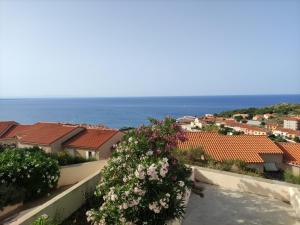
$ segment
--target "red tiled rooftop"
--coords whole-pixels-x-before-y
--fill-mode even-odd
[[[242,123],[239,123],[235,121],[233,121],[227,120],[222,123],[226,125],[228,125],[226,126],[237,127],[250,130],[262,132],[266,132],[266,130],[267,129],[256,126],[254,126]]]
[[[48,123],[40,122],[42,123],[38,123],[31,125],[17,125],[13,127],[7,132],[3,135],[3,139],[15,138],[19,138],[19,141],[22,143],[34,144],[49,145],[76,129],[79,127],[75,126],[69,126],[58,123]]]
[[[289,129],[280,127],[276,128],[275,131],[277,130],[278,131],[284,132],[289,134],[293,134],[297,136],[300,136],[300,131],[298,130]]]
[[[283,157],[285,162],[292,164],[299,165],[300,165],[300,143],[277,143],[277,145],[281,148],[284,153]]]
[[[21,137],[26,131],[27,130],[33,126],[34,125],[22,125],[19,124],[12,126],[12,128],[7,131],[2,137],[1,139],[9,139],[17,137]]]
[[[72,148],[92,149],[96,150],[100,147],[118,132],[120,132],[116,130],[102,129],[93,129],[89,128],[82,132],[81,132],[74,137],[72,138],[64,144],[65,147]]]
[[[283,120],[296,121],[300,121],[300,117],[298,116],[294,116],[292,117],[287,117]]]
[[[241,135],[235,135],[229,136],[225,135],[221,135],[217,133],[205,132],[186,132],[188,140],[184,142],[179,142],[178,147],[181,149],[187,149],[191,148],[202,147],[205,152],[210,155],[216,160],[220,161],[230,159],[237,159],[242,160],[248,163],[262,163],[263,161],[259,154],[283,154],[280,148],[268,138],[265,136]]]
[[[0,136],[11,127],[16,124],[18,124],[14,121],[0,121]]]

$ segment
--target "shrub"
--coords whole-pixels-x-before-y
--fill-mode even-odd
[[[300,176],[293,175],[292,171],[287,169],[287,170],[284,171],[284,181],[291,183],[298,184],[300,184]]]
[[[94,158],[86,159],[82,157],[78,156],[73,156],[66,151],[61,151],[63,152],[53,153],[49,153],[49,156],[54,159],[58,161],[59,165],[62,166],[66,165],[82,163],[91,161],[95,161],[96,159]]]
[[[184,140],[185,138],[179,126],[176,124],[174,119],[167,118],[162,121],[151,119],[149,126],[143,126],[126,134],[123,141],[118,145],[107,165],[102,172],[101,183],[97,188],[96,195],[104,199],[104,201],[100,208],[93,209],[87,212],[88,220],[95,224],[142,224],[155,225],[166,224],[166,221],[176,218],[181,218],[184,213],[184,200],[187,189],[191,188],[192,182],[188,180],[192,171],[171,155],[170,151],[176,146],[178,140]]]
[[[294,139],[293,140],[298,143],[300,143],[300,138],[298,137],[294,137]]]
[[[272,141],[279,142],[287,142],[287,141],[283,136],[279,135],[275,136],[277,135],[272,134],[268,136]]]
[[[174,148],[172,151],[172,155],[183,164],[193,164],[201,166],[208,166],[209,163],[212,162],[212,158],[207,154],[205,152],[202,148],[198,147],[199,148],[192,148],[185,150]]]
[[[36,147],[32,148],[25,148],[7,149],[0,153],[0,179],[1,183],[8,186],[13,185],[17,187],[25,190],[25,201],[36,198],[43,195],[48,193],[56,187],[58,181],[59,175],[59,169],[57,161],[51,158],[42,150]]]
[[[256,169],[248,168],[246,163],[244,161],[240,160],[225,160],[220,162],[215,160],[200,147],[197,148],[191,148],[186,150],[178,149],[177,148],[172,151],[172,154],[181,162],[185,164],[189,164],[221,170],[228,171],[255,176],[260,176]]]
[[[59,224],[54,221],[50,219],[49,219],[48,215],[45,214],[41,216],[31,223],[31,225],[57,225]]]
[[[15,186],[10,184],[0,184],[0,210],[1,210],[6,206],[15,204],[23,201],[25,192],[24,189]]]
[[[13,144],[0,144],[0,153],[4,151],[6,149],[10,149],[15,148],[15,145]]]

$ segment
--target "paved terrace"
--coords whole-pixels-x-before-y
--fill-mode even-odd
[[[216,186],[203,184],[198,185],[204,187],[204,197],[202,198],[192,192],[187,209],[185,218],[182,225],[296,225],[300,225],[300,221],[295,219],[294,215],[294,211],[290,205],[281,201],[248,193],[242,193],[223,189]]]

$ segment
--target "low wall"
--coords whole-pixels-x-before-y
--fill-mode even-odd
[[[219,186],[223,188],[243,192],[253,193],[259,195],[270,197],[286,202],[290,203],[294,209],[298,218],[300,218],[300,185],[297,185],[279,181],[244,175],[229,172],[210,169],[201,167],[193,166],[195,180],[198,181]]]
[[[233,173],[229,172],[210,169],[201,167],[193,166],[195,175],[195,179],[201,182],[217,185],[224,188],[245,192],[253,193],[259,195],[271,197],[281,200],[281,201],[290,202],[290,196],[289,192],[291,188],[298,189],[300,188],[300,185],[297,185],[279,181],[250,176]]]
[[[60,169],[60,177],[58,183],[58,187],[74,184],[82,180],[92,174],[96,172],[101,170],[106,164],[107,160],[99,160],[101,161],[96,161],[83,163],[64,166],[63,165]]]
[[[42,215],[47,214],[51,218],[53,218],[59,222],[61,222],[68,217],[85,203],[87,195],[91,195],[94,191],[96,186],[100,179],[100,171],[97,172],[89,176],[57,196],[45,203],[39,206],[33,210],[21,217],[16,221],[12,224],[25,225],[31,224],[31,223]]]

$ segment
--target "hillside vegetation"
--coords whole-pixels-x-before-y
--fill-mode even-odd
[[[300,115],[300,104],[294,104],[280,103],[282,104],[278,104],[260,108],[251,107],[249,108],[226,111],[216,114],[218,116],[227,117],[231,117],[232,115],[240,113],[252,115],[259,115],[269,113],[273,113],[279,115],[277,116],[296,115]]]

